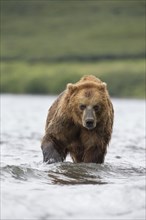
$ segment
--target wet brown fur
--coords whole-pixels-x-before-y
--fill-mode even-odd
[[[51,145],[51,154],[54,155],[53,149],[56,149],[57,156],[54,156],[54,162],[63,161],[66,157],[69,152],[74,162],[86,162],[103,163],[109,142],[111,138],[113,123],[113,119],[114,115],[113,108],[105,83],[90,74],[89,76],[82,77],[81,80],[74,84],[68,84],[66,89],[58,98],[53,104],[49,110],[46,123],[45,134],[42,141],[42,151],[48,156],[44,159],[45,163],[49,157],[50,149],[50,143]],[[97,120],[96,126],[93,130],[89,130],[82,126],[82,114],[79,108],[79,102],[89,105],[93,104],[100,103],[100,111],[96,114]]]

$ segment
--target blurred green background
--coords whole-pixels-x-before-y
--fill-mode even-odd
[[[42,94],[56,94],[64,90],[66,83],[76,81],[85,74],[93,74],[107,82],[111,97],[125,97],[144,98],[145,94],[145,0],[100,0],[56,0],[52,1],[40,0],[1,0],[1,93],[19,93]]]

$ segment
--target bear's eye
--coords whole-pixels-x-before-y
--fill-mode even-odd
[[[99,105],[96,105],[93,107],[96,112],[99,110]]]
[[[82,104],[78,107],[80,107],[80,110],[84,110],[86,107],[86,105]]]

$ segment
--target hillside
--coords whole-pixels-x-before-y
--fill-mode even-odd
[[[145,5],[145,1],[141,0],[106,0],[100,1],[90,0],[59,0],[49,1],[43,0],[39,1],[35,0],[1,0],[1,92],[18,93],[46,93],[57,93],[64,89],[67,82],[73,82],[79,79],[79,77],[85,74],[94,74],[109,83],[110,95],[118,97],[145,97]]]
[[[62,57],[67,59],[85,57],[87,61],[89,56],[91,58],[119,56],[144,56],[145,17],[144,1],[138,0],[123,1],[119,0],[107,1],[81,1],[83,0],[55,1],[19,0],[6,0],[1,2],[2,11],[1,20],[1,32],[2,60],[11,59],[39,60],[46,61]]]

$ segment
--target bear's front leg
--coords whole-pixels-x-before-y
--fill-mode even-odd
[[[102,149],[98,147],[92,147],[87,150],[85,150],[83,158],[83,162],[88,163],[100,163],[98,164],[104,163],[104,160],[106,152],[105,148],[104,150],[100,150]]]
[[[43,162],[45,162],[49,164],[57,162],[63,162],[65,158],[65,155],[62,154],[58,152],[54,143],[50,142],[44,142],[46,143],[42,143],[41,148],[42,148],[43,156]]]

